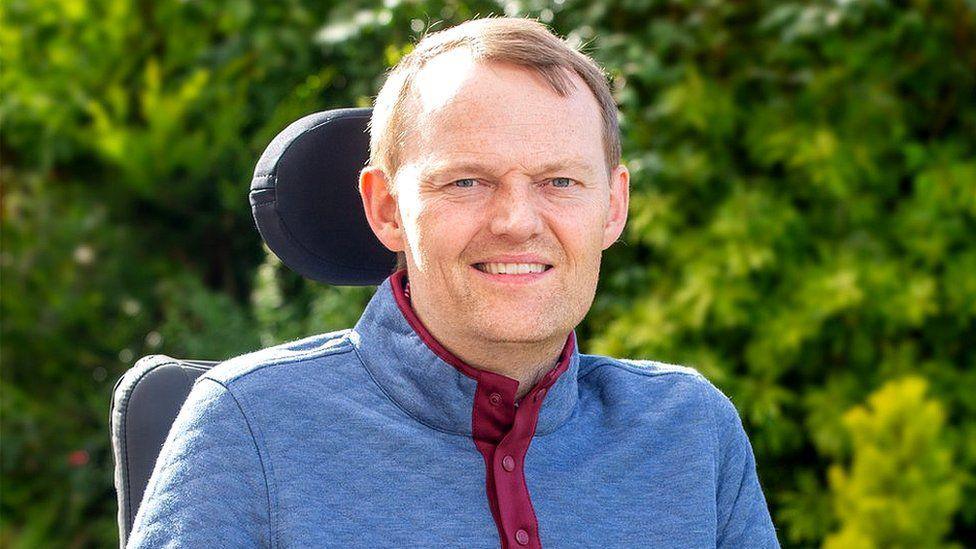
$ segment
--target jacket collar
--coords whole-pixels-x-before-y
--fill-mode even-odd
[[[351,334],[356,350],[366,369],[383,391],[408,414],[429,427],[454,434],[472,435],[473,406],[485,407],[490,398],[494,405],[514,409],[514,399],[518,386],[518,380],[470,366],[443,347],[425,328],[410,306],[405,270],[399,270],[384,281],[373,296]],[[542,377],[535,387],[520,400],[520,407],[530,399],[535,402],[542,400],[535,431],[539,436],[552,432],[571,416],[578,400],[579,353],[576,344],[575,332],[571,332],[555,367]]]

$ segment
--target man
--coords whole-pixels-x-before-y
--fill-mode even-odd
[[[371,160],[359,180],[368,223],[384,246],[400,253],[404,266],[381,285],[355,327],[248,354],[222,364],[198,380],[162,450],[131,536],[130,546],[411,547],[777,547],[778,543],[755,470],[751,448],[732,403],[693,369],[580,354],[573,330],[593,303],[602,252],[619,238],[627,218],[629,174],[621,162],[616,110],[603,74],[593,62],[530,20],[498,18],[472,21],[427,37],[393,70],[376,101],[371,128]]]

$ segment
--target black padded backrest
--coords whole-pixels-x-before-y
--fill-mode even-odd
[[[137,512],[160,450],[178,413],[197,378],[219,362],[213,361],[181,360],[162,355],[151,355],[141,359],[119,379],[114,389],[110,415],[112,444],[115,463],[115,484],[119,506],[118,518],[121,548],[125,546]]]

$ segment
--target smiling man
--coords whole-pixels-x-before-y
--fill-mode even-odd
[[[360,179],[368,221],[384,246],[405,254],[416,315],[432,334],[464,362],[519,380],[518,397],[535,385],[540,373],[553,365],[570,332],[583,319],[594,298],[602,251],[619,237],[626,221],[629,175],[620,164],[614,104],[605,97],[605,113],[582,77],[544,57],[561,54],[563,63],[577,63],[592,83],[605,85],[601,72],[572,50],[546,52],[544,46],[556,47],[558,40],[534,46],[540,51],[519,52],[517,43],[492,43],[490,39],[517,41],[516,30],[544,32],[527,20],[485,20],[433,35],[399,69],[379,97],[373,122],[373,162]],[[470,47],[455,47],[455,39],[477,30],[486,33],[484,60],[473,56]],[[521,54],[537,66],[534,71],[505,59]],[[548,84],[541,70],[546,68],[556,87]]]
[[[695,370],[659,363],[580,354],[573,330],[590,308],[596,291],[602,252],[618,240],[627,219],[629,173],[621,163],[616,109],[601,69],[533,20],[496,18],[477,20],[425,37],[392,71],[376,101],[371,128],[371,160],[358,181],[367,219],[380,242],[400,255],[400,268],[380,286],[354,329],[312,337],[227,361],[199,379],[167,439],[136,520],[129,546],[412,547],[778,547],[775,533],[760,486],[751,448],[733,404]]]

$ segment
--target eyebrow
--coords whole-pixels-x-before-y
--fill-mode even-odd
[[[442,178],[451,173],[464,172],[494,177],[496,172],[492,167],[479,162],[469,162],[463,161],[458,163],[448,162],[438,163],[422,171],[421,178],[427,180]],[[576,159],[565,159],[547,163],[534,169],[531,173],[538,175],[568,170],[583,172],[588,175],[594,175],[593,171],[589,165]]]
[[[478,162],[461,162],[457,163],[447,162],[441,162],[433,165],[425,169],[421,172],[421,179],[426,180],[444,178],[447,174],[461,172],[472,173],[484,175],[492,175],[492,169]]]

